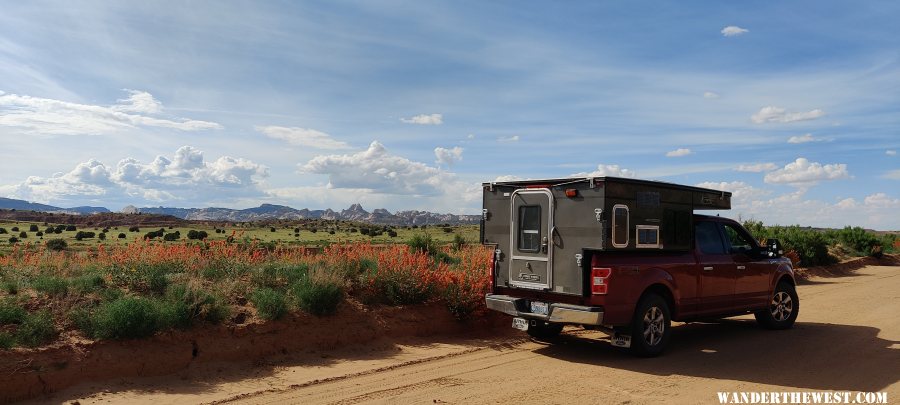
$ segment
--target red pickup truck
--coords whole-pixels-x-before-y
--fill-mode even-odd
[[[774,329],[791,328],[800,310],[793,271],[777,240],[769,240],[761,246],[741,224],[726,218],[694,214],[695,210],[730,209],[730,192],[660,182],[610,177],[587,177],[583,178],[484,183],[481,243],[493,247],[492,292],[486,296],[487,307],[513,316],[513,326],[537,338],[548,338],[560,333],[564,325],[579,325],[608,332],[612,345],[629,348],[640,357],[661,354],[670,338],[671,322],[709,319],[752,313],[763,327]]]

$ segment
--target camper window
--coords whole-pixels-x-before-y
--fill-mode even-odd
[[[627,247],[629,240],[629,210],[626,205],[618,204],[613,207],[613,231],[612,246],[619,248]]]
[[[641,225],[636,225],[636,247],[641,248],[660,248],[659,239],[659,226]]]
[[[525,252],[536,252],[540,250],[540,235],[541,211],[540,206],[536,205],[519,206],[518,231],[518,250]]]

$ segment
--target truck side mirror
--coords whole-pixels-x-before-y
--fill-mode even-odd
[[[778,239],[770,238],[766,240],[766,256],[773,258],[781,257],[784,253],[783,247]]]

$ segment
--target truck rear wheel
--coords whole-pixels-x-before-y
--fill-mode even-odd
[[[756,312],[755,317],[759,324],[768,329],[788,329],[792,327],[798,315],[799,309],[799,300],[795,288],[787,282],[781,282],[776,287],[767,309]]]
[[[653,357],[662,353],[669,340],[671,325],[671,314],[668,304],[665,299],[654,293],[649,293],[642,298],[637,306],[631,327],[631,351],[636,355],[644,357]]]
[[[550,323],[539,321],[535,321],[535,324],[528,326],[527,333],[531,336],[540,340],[544,340],[553,338],[559,335],[563,328],[563,324]]]

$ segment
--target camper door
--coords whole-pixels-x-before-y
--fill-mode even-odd
[[[517,287],[535,289],[549,289],[551,285],[553,249],[552,239],[554,208],[554,201],[551,192],[546,189],[521,189],[515,191],[511,196],[510,258],[509,275],[510,285]]]

